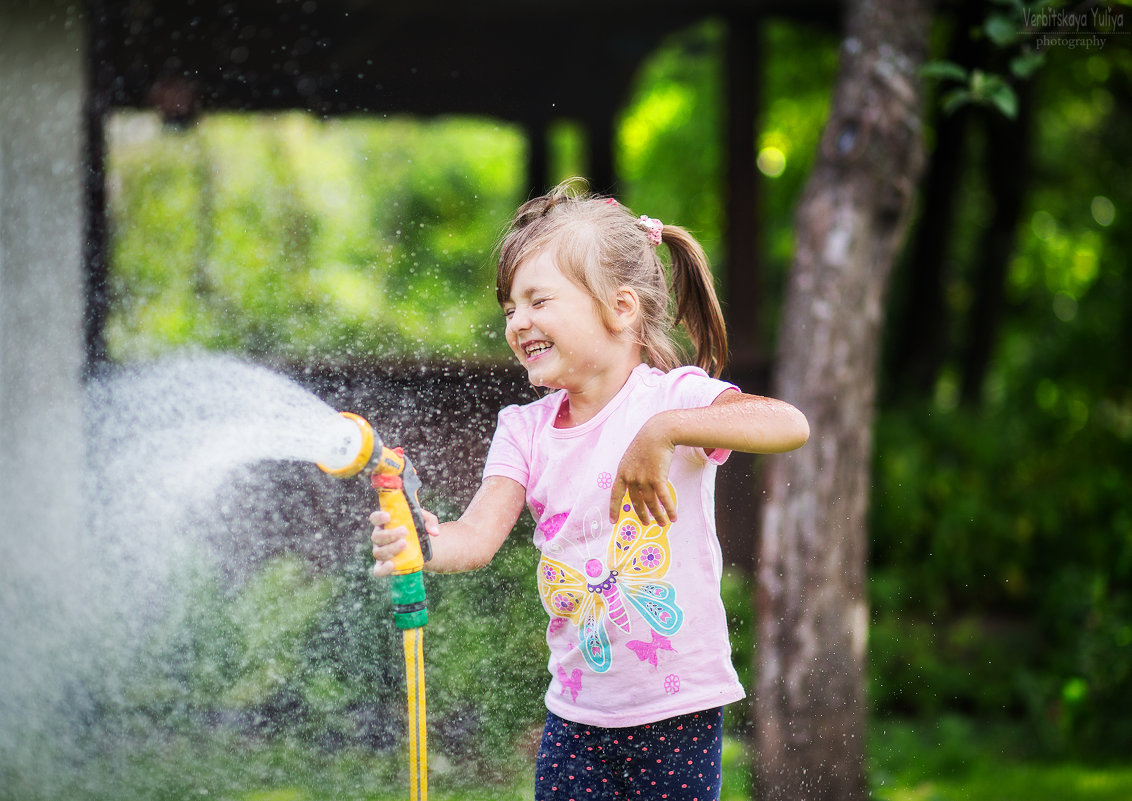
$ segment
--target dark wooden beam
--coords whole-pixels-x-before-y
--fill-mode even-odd
[[[83,254],[85,265],[84,353],[84,376],[94,376],[109,361],[104,333],[110,309],[109,250],[106,200],[104,120],[107,112],[105,95],[95,90],[100,81],[108,79],[103,73],[108,66],[103,54],[104,43],[94,26],[88,26],[86,32],[86,47],[91,68],[87,70],[86,96],[84,102],[84,216]],[[101,12],[101,3],[95,0],[88,4],[88,11],[93,17]]]
[[[748,392],[765,394],[767,382],[764,344],[762,340],[761,212],[756,166],[757,129],[761,90],[761,24],[756,18],[744,14],[729,18],[724,71],[726,105],[725,156],[727,160],[725,184],[727,217],[725,221],[724,306],[731,354],[727,377]],[[756,548],[755,521],[759,520],[758,460],[750,454],[733,453],[727,469],[720,472],[717,481],[719,539],[728,561],[746,571],[753,571]]]
[[[756,167],[757,130],[761,88],[761,22],[753,17],[741,14],[729,20],[725,62],[726,122],[726,196],[727,200],[725,286],[726,302],[733,369],[742,373],[755,372],[765,367],[762,306],[763,300],[760,224],[761,220],[758,174]]]
[[[624,96],[624,79],[663,37],[698,18],[699,14],[596,16],[561,10],[556,14],[529,12],[499,19],[477,8],[452,4],[449,13],[434,18],[389,10],[377,3],[318,3],[200,2],[181,4],[130,4],[104,0],[102,12],[91,22],[107,44],[100,56],[110,62],[112,79],[100,87],[114,107],[152,107],[154,86],[174,80],[193,86],[201,110],[251,110],[304,109],[321,114],[396,112],[419,114],[480,114],[521,121],[533,106],[553,107],[555,116],[580,117],[605,95]],[[554,40],[579,48],[581,55],[562,52]]]
[[[543,194],[548,188],[548,184],[550,180],[549,131],[548,119],[540,116],[528,123],[525,127],[528,145],[527,172],[528,198]]]

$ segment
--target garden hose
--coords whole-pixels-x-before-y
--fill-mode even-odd
[[[423,627],[403,630],[408,705],[408,726],[410,781],[410,801],[427,801],[427,747],[424,668],[423,651]]]
[[[343,412],[342,416],[355,422],[362,431],[358,454],[345,467],[335,468],[319,465],[326,472],[341,477],[356,475],[369,465],[371,482],[378,495],[379,508],[391,515],[388,527],[404,526],[410,533],[406,548],[394,557],[391,590],[394,607],[394,624],[403,631],[408,703],[408,727],[411,801],[427,801],[427,753],[425,687],[423,649],[423,628],[428,619],[426,597],[422,574],[424,562],[432,556],[417,495],[421,485],[415,469],[401,448],[388,449],[377,439],[368,423],[360,416]]]

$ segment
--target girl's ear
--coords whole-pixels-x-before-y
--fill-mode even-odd
[[[613,309],[615,320],[615,327],[618,331],[635,330],[639,322],[640,310],[639,298],[635,290],[627,286],[620,287],[614,297]]]

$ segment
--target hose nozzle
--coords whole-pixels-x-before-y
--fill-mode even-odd
[[[316,465],[322,470],[335,477],[344,478],[354,476],[363,470],[370,461],[376,447],[381,448],[370,425],[362,416],[349,412],[340,412],[338,417],[343,418],[333,432],[329,445],[327,457]]]
[[[426,596],[421,573],[424,562],[431,558],[431,549],[417,495],[421,485],[415,469],[401,447],[390,449],[382,447],[380,458],[376,460],[371,482],[378,495],[380,507],[391,514],[391,525],[405,527],[410,533],[406,548],[393,558],[394,569],[391,584],[394,606],[394,621],[396,626],[403,629],[419,628],[428,622]]]
[[[394,557],[394,575],[390,578],[394,605],[394,622],[400,628],[407,630],[424,626],[427,621],[426,595],[421,573],[424,562],[431,558],[431,550],[417,494],[422,484],[412,463],[401,448],[386,449],[365,418],[349,412],[340,412],[341,424],[335,432],[330,452],[333,456],[318,463],[318,467],[330,475],[341,478],[349,478],[369,468],[371,485],[377,491],[379,507],[390,514],[389,527],[404,526],[410,533],[406,548]]]

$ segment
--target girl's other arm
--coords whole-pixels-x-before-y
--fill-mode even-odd
[[[434,513],[424,512],[426,530],[430,537],[432,557],[425,565],[426,570],[443,573],[460,572],[477,569],[489,563],[515,524],[525,504],[525,487],[511,479],[490,475],[483,482],[461,517],[455,521],[440,523]],[[374,527],[371,537],[375,562],[373,570],[375,576],[391,575],[393,569],[392,558],[405,547],[408,533],[404,527],[385,529],[384,525],[389,519],[387,512],[375,511],[369,518]]]
[[[786,452],[802,446],[809,438],[809,425],[804,415],[789,403],[729,390],[722,393],[709,407],[663,411],[649,419],[631,443],[621,461],[611,496],[610,519],[615,519],[622,498],[627,490],[636,513],[646,523],[652,515],[661,525],[676,518],[675,504],[668,490],[668,477],[673,451],[677,445],[765,454]]]

